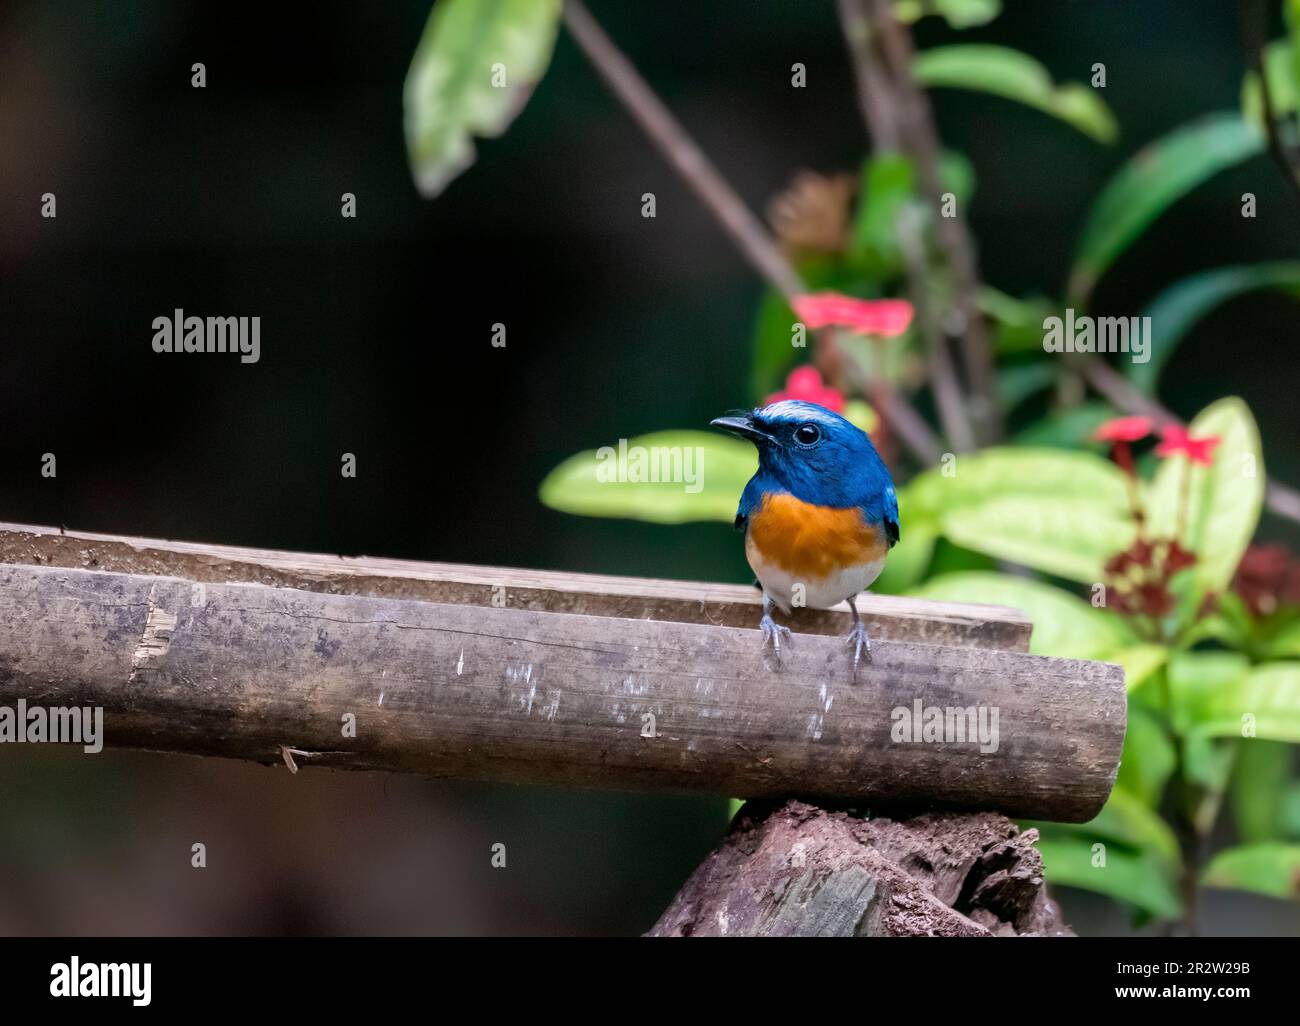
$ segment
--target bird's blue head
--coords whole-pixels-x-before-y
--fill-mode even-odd
[[[761,463],[754,482],[764,491],[787,491],[806,502],[839,508],[860,506],[868,508],[875,518],[897,519],[892,478],[866,433],[845,418],[821,406],[800,400],[783,400],[741,415],[714,419],[710,424],[755,442]]]

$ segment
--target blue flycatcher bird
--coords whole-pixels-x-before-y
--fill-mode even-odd
[[[794,604],[827,609],[847,599],[854,623],[846,642],[853,646],[854,680],[863,654],[871,661],[870,641],[853,600],[881,574],[888,551],[899,539],[898,507],[892,477],[865,432],[841,416],[821,406],[800,400],[782,400],[744,415],[716,418],[711,425],[751,440],[757,447],[760,467],[743,491],[734,523],[745,532],[746,555],[763,591],[763,613],[760,623],[764,646],[770,644],[779,663],[782,638],[790,636],[790,628],[776,624],[770,615],[773,602],[787,614]]]

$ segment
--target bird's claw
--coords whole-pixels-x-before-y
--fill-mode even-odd
[[[765,613],[760,620],[760,627],[764,647],[771,645],[775,660],[779,665],[781,658],[781,642],[782,638],[788,639],[792,633],[790,628],[776,623],[770,615]]]
[[[854,646],[853,661],[853,679],[856,684],[859,663],[864,652],[868,663],[872,662],[871,645],[865,626],[861,620],[856,620],[846,639],[846,644]]]

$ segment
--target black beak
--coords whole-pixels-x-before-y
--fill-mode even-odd
[[[771,443],[775,441],[772,437],[758,428],[750,416],[742,416],[720,417],[711,421],[709,425],[751,440],[757,444],[765,442]]]

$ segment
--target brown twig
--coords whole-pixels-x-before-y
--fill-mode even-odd
[[[878,151],[904,150],[914,159],[923,188],[937,210],[942,201],[938,169],[938,144],[924,96],[910,76],[910,42],[890,14],[883,15],[864,0],[838,0],[838,11],[856,77],[859,103],[870,138]],[[925,340],[933,387],[945,434],[958,451],[973,448],[981,434],[988,439],[994,432],[986,423],[977,431],[971,416],[972,406],[987,418],[991,388],[972,379],[973,403],[965,400],[944,335],[942,319],[932,308],[934,304],[921,227],[912,219],[903,218],[897,226],[901,248],[904,252],[910,295],[917,312],[917,322]],[[971,252],[961,224],[952,225],[953,218],[940,218],[939,235],[957,287],[954,300],[962,322],[968,372],[989,362],[973,354],[988,351],[981,318],[973,306],[979,279],[969,277],[974,265],[960,254]],[[882,53],[888,39],[895,58],[893,65]],[[883,18],[893,27],[886,31]]]
[[[949,217],[937,217],[937,236],[954,284],[952,313],[956,315],[956,326],[949,329],[960,337],[962,354],[969,385],[967,409],[975,425],[977,440],[986,443],[995,439],[999,432],[991,344],[978,304],[980,280],[974,242],[960,211]],[[942,149],[927,96],[912,75],[913,46],[909,31],[894,16],[890,0],[853,0],[880,40],[880,49],[895,96],[899,130],[903,146],[915,162],[922,187],[936,212],[941,208],[944,189],[939,168]],[[870,49],[860,56],[867,63],[871,62]]]
[[[898,237],[920,333],[925,342],[928,356],[936,405],[944,433],[957,451],[967,451],[975,447],[974,433],[964,405],[960,387],[942,327],[938,322],[927,286],[928,272],[923,245],[923,237],[916,210],[905,206],[898,216]]]
[[[565,0],[564,22],[579,46],[612,91],[653,142],[732,237],[748,259],[771,286],[789,297],[805,291],[803,284],[759,219],[752,213],[678,121],[579,0]]]
[[[770,286],[789,298],[807,292],[806,286],[760,220],[749,209],[631,63],[606,34],[580,0],[564,0],[564,21],[577,45],[655,145],[696,194]],[[895,431],[920,462],[933,463],[942,451],[932,429],[888,383],[873,381],[863,394],[877,394],[885,400],[879,414],[890,419]],[[828,356],[833,362],[839,360],[833,341],[824,340],[819,344],[833,347]]]
[[[854,71],[859,105],[871,139],[884,151],[901,149],[901,132],[897,122],[897,108],[888,101],[889,87],[872,52],[873,42],[872,26],[865,7],[859,0],[838,0],[837,7],[842,29],[845,36]]]

